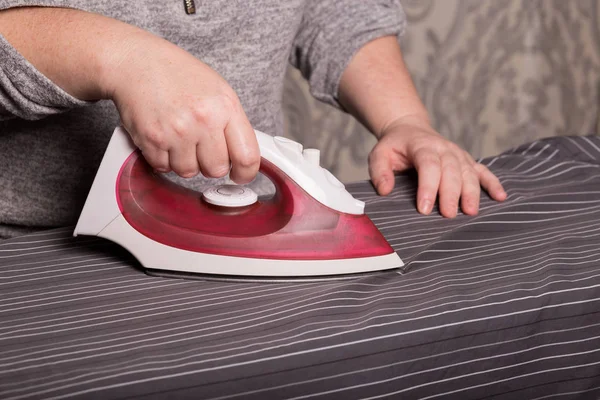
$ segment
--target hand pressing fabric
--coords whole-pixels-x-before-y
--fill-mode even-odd
[[[455,217],[459,208],[467,215],[478,214],[481,186],[487,191],[494,200],[503,201],[507,196],[498,179],[483,165],[475,162],[468,153],[435,131],[431,126],[426,110],[419,97],[404,63],[396,37],[389,36],[376,39],[363,46],[353,58],[341,78],[339,89],[339,100],[341,105],[361,122],[378,138],[378,142],[371,152],[369,158],[369,170],[372,181],[379,194],[386,195],[392,191],[394,184],[394,173],[414,167],[418,174],[417,209],[424,214],[429,214],[437,197],[441,214],[446,217]]]
[[[456,216],[460,200],[460,207],[465,214],[474,215],[478,213],[481,187],[485,189],[494,200],[503,201],[507,196],[497,177],[485,166],[477,162],[465,151],[433,130],[427,122],[410,118],[403,118],[388,126],[382,133],[379,141],[370,154],[369,159],[369,173],[379,194],[388,195],[394,187],[394,171],[403,171],[414,166],[418,174],[417,210],[425,215],[430,213],[439,191],[439,207],[441,215],[452,218]]]

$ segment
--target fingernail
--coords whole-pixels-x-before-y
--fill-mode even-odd
[[[431,200],[425,199],[420,202],[420,207],[419,207],[422,213],[427,214],[431,213],[432,205]]]
[[[163,168],[158,168],[154,170],[157,173],[164,173],[168,172],[168,170]]]

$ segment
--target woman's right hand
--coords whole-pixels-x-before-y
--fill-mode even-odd
[[[221,177],[229,173],[232,180],[239,183],[249,182],[256,176],[260,162],[260,153],[254,132],[234,91],[220,75],[195,57],[173,44],[135,26],[97,14],[66,8],[40,7],[21,7],[0,11],[0,33],[31,63],[66,92],[81,100],[111,99],[115,102],[124,126],[151,166],[160,171],[172,171],[184,177],[191,177],[200,172],[209,177]]]
[[[143,32],[128,39],[121,53],[116,54],[111,68],[104,78],[109,97],[115,102],[124,127],[151,166],[159,172],[173,171],[183,177],[192,177],[201,172],[204,176],[216,178],[230,174],[230,178],[237,183],[248,183],[256,176],[260,162],[260,152],[254,131],[235,92],[222,77],[208,66],[184,50],[160,38]]]

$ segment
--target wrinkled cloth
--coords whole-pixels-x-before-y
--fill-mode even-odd
[[[95,237],[73,237],[71,227],[0,241],[0,399],[21,399],[277,399],[579,399],[600,399],[600,137],[557,137],[533,142],[483,161],[499,178],[509,194],[505,202],[496,202],[483,195],[479,215],[443,218],[436,207],[431,215],[420,215],[413,204],[417,185],[415,172],[398,173],[392,194],[379,197],[369,182],[347,184],[348,191],[367,204],[364,210],[405,263],[404,268],[342,280],[271,282],[164,279],[147,276],[132,256],[117,245]],[[198,265],[219,262],[203,259]]]

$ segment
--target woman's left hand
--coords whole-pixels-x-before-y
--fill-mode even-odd
[[[394,171],[401,171],[414,167],[418,175],[417,210],[423,214],[430,214],[437,197],[439,197],[439,210],[444,217],[454,218],[457,214],[459,205],[464,214],[473,215],[478,214],[481,188],[485,189],[494,200],[503,201],[507,195],[497,177],[485,166],[477,162],[464,150],[435,131],[428,122],[417,118],[406,117],[395,121],[383,130],[378,142],[369,155],[369,172],[373,183],[380,195],[388,195],[394,187]]]

